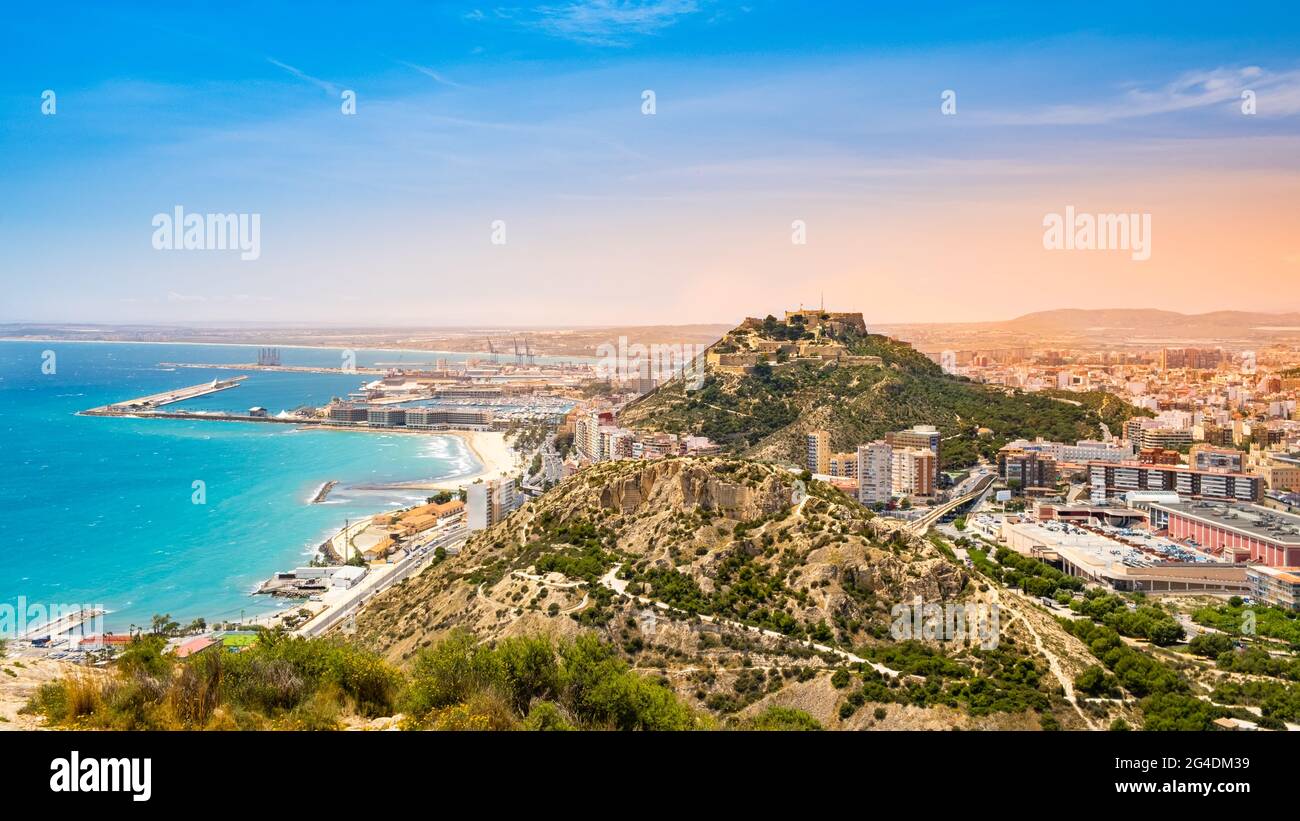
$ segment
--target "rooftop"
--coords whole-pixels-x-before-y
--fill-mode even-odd
[[[1229,504],[1204,501],[1186,501],[1177,503],[1157,503],[1152,506],[1157,509],[1197,519],[1208,524],[1233,530],[1280,544],[1300,546],[1300,516],[1275,509],[1252,504]]]
[[[1095,525],[1085,526],[1057,521],[1023,522],[1013,526],[1059,552],[1066,554],[1077,565],[1105,568],[1116,562],[1134,568],[1183,563],[1213,564],[1218,562],[1215,558],[1168,539],[1155,535],[1144,529]]]

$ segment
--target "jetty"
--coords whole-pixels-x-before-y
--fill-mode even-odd
[[[330,480],[323,484],[312,499],[311,504],[319,504],[325,501],[330,493],[338,484],[338,480]]]
[[[224,380],[214,379],[208,382],[172,390],[98,407],[81,412],[88,415],[117,415],[151,411],[165,406],[237,387],[247,377],[243,375]]]

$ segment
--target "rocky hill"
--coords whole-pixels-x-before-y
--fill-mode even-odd
[[[733,452],[751,458],[802,463],[807,432],[828,430],[832,448],[846,451],[887,432],[919,424],[937,424],[944,436],[944,468],[963,467],[991,454],[1012,438],[1041,436],[1066,441],[1099,436],[1103,421],[1116,431],[1125,418],[1143,412],[1115,397],[1103,394],[1078,394],[1065,401],[1057,397],[980,384],[945,374],[935,363],[905,343],[842,323],[831,331],[769,317],[765,320],[750,320],[730,332],[710,350],[702,380],[675,379],[634,402],[620,414],[620,423],[629,427],[708,436]]]
[[[1036,727],[1045,713],[1069,727],[1074,713],[1058,697],[1044,660],[1010,627],[997,649],[971,643],[896,641],[890,633],[893,606],[920,598],[927,603],[970,602],[984,595],[961,565],[934,544],[870,513],[832,488],[815,481],[806,487],[794,475],[770,464],[721,457],[602,463],[588,468],[517,511],[499,525],[474,535],[462,550],[373,600],[356,619],[356,638],[399,664],[454,631],[467,630],[484,642],[521,634],[543,633],[563,638],[594,630],[639,670],[659,677],[692,705],[726,724],[775,705],[803,709],[827,727]]]

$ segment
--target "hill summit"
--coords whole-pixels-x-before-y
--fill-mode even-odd
[[[936,363],[904,342],[868,331],[860,313],[799,310],[785,313],[784,317],[748,318],[706,351],[702,380],[673,379],[626,407],[619,422],[633,428],[707,436],[731,452],[758,459],[802,462],[806,434],[820,429],[829,432],[831,448],[846,451],[891,431],[920,424],[937,425],[944,438],[944,468],[959,468],[991,456],[1006,442],[1020,437],[1070,441],[1102,435],[1104,425],[1114,432],[1129,417],[1146,413],[1112,395],[1100,392],[1068,394],[1068,398],[983,384],[945,373]]]

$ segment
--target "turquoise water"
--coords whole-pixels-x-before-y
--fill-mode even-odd
[[[260,615],[284,605],[249,592],[275,571],[305,563],[317,544],[351,518],[423,500],[420,491],[366,490],[367,485],[468,475],[480,466],[459,437],[306,430],[278,424],[135,419],[76,416],[83,409],[237,374],[221,369],[160,369],[158,362],[254,362],[257,348],[238,346],[115,344],[48,342],[0,342],[0,603],[17,604],[18,597],[48,605],[101,605],[109,610],[108,628],[123,630],[162,612],[182,621],[202,616],[210,621]],[[364,375],[251,372],[240,387],[170,406],[174,409],[244,410],[264,406],[273,414],[305,404],[319,405],[360,387]],[[283,365],[338,365],[339,351],[282,348]],[[358,350],[355,364],[430,361],[430,355]],[[307,502],[328,479],[341,482],[323,505]],[[55,373],[42,373],[42,353],[55,352]],[[205,483],[206,503],[194,504],[195,481]]]

